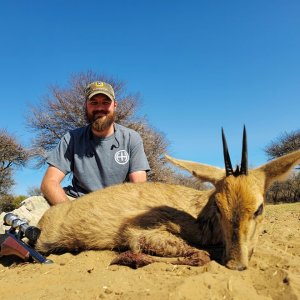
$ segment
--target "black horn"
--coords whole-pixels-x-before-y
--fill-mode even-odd
[[[240,174],[243,175],[248,175],[248,156],[247,141],[247,137],[245,125],[244,124],[243,137],[242,155],[241,165]]]
[[[224,159],[226,174],[226,176],[233,175],[233,171],[231,162],[230,157],[228,150],[227,144],[223,128],[222,129],[222,133],[223,151]]]

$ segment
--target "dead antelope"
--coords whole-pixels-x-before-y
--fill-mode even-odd
[[[43,231],[35,246],[37,250],[44,253],[92,249],[111,249],[119,251],[130,250],[120,254],[113,262],[134,267],[142,266],[155,261],[165,261],[165,257],[177,264],[202,265],[210,260],[209,254],[203,250],[213,246],[224,245],[224,264],[231,269],[242,270],[247,268],[249,259],[254,251],[264,214],[264,193],[271,183],[285,175],[300,161],[300,150],[288,154],[252,170],[248,170],[246,133],[244,128],[243,146],[241,166],[233,170],[230,159],[224,134],[222,130],[225,170],[220,168],[199,163],[168,158],[174,164],[188,171],[201,180],[212,183],[215,188],[207,191],[200,191],[182,186],[161,183],[125,184],[114,186],[88,194],[75,201],[58,205],[50,208],[44,215],[37,226]]]

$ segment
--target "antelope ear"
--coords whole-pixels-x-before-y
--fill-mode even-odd
[[[265,185],[267,189],[274,181],[280,181],[285,179],[291,169],[299,163],[300,163],[300,150],[297,150],[286,155],[282,156],[267,163],[255,169],[254,172],[264,173],[265,179]]]
[[[215,185],[221,180],[225,177],[225,170],[220,168],[208,165],[198,163],[194,162],[176,159],[171,157],[167,155],[165,155],[168,161],[179,167],[188,171],[193,175],[203,181],[213,183],[211,184]]]

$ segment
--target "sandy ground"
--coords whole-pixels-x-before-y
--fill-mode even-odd
[[[0,258],[0,299],[7,299],[121,299],[183,299],[300,299],[300,203],[294,204],[271,205],[267,206],[263,232],[260,236],[256,251],[251,261],[249,269],[241,272],[230,270],[213,261],[202,267],[175,266],[163,263],[156,263],[137,270],[133,270],[122,266],[109,266],[110,261],[115,257],[115,253],[110,251],[91,251],[83,252],[77,255],[68,254],[48,256],[55,262],[49,265],[43,265],[35,263],[16,263],[16,259]]]

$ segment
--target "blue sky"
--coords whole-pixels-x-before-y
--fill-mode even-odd
[[[170,143],[169,154],[182,159],[192,160],[223,167],[220,132],[221,125],[225,129],[233,163],[240,162],[242,127],[247,124],[250,165],[254,167],[267,161],[263,148],[282,133],[299,129],[300,63],[300,4],[298,0],[280,1],[274,0],[254,1],[189,1],[165,0],[139,1],[135,0],[101,1],[20,0],[20,1],[0,1],[0,93],[1,109],[0,128],[5,128],[16,136],[21,143],[29,147],[32,135],[26,126],[25,117],[29,104],[37,104],[48,91],[49,86],[55,84],[66,86],[71,75],[89,70],[113,76],[127,83],[128,92],[140,92],[143,102],[139,113],[147,116],[150,124],[165,134]],[[17,184],[12,191],[16,194],[26,194],[28,187],[39,186],[44,170],[26,168],[15,172]]]

